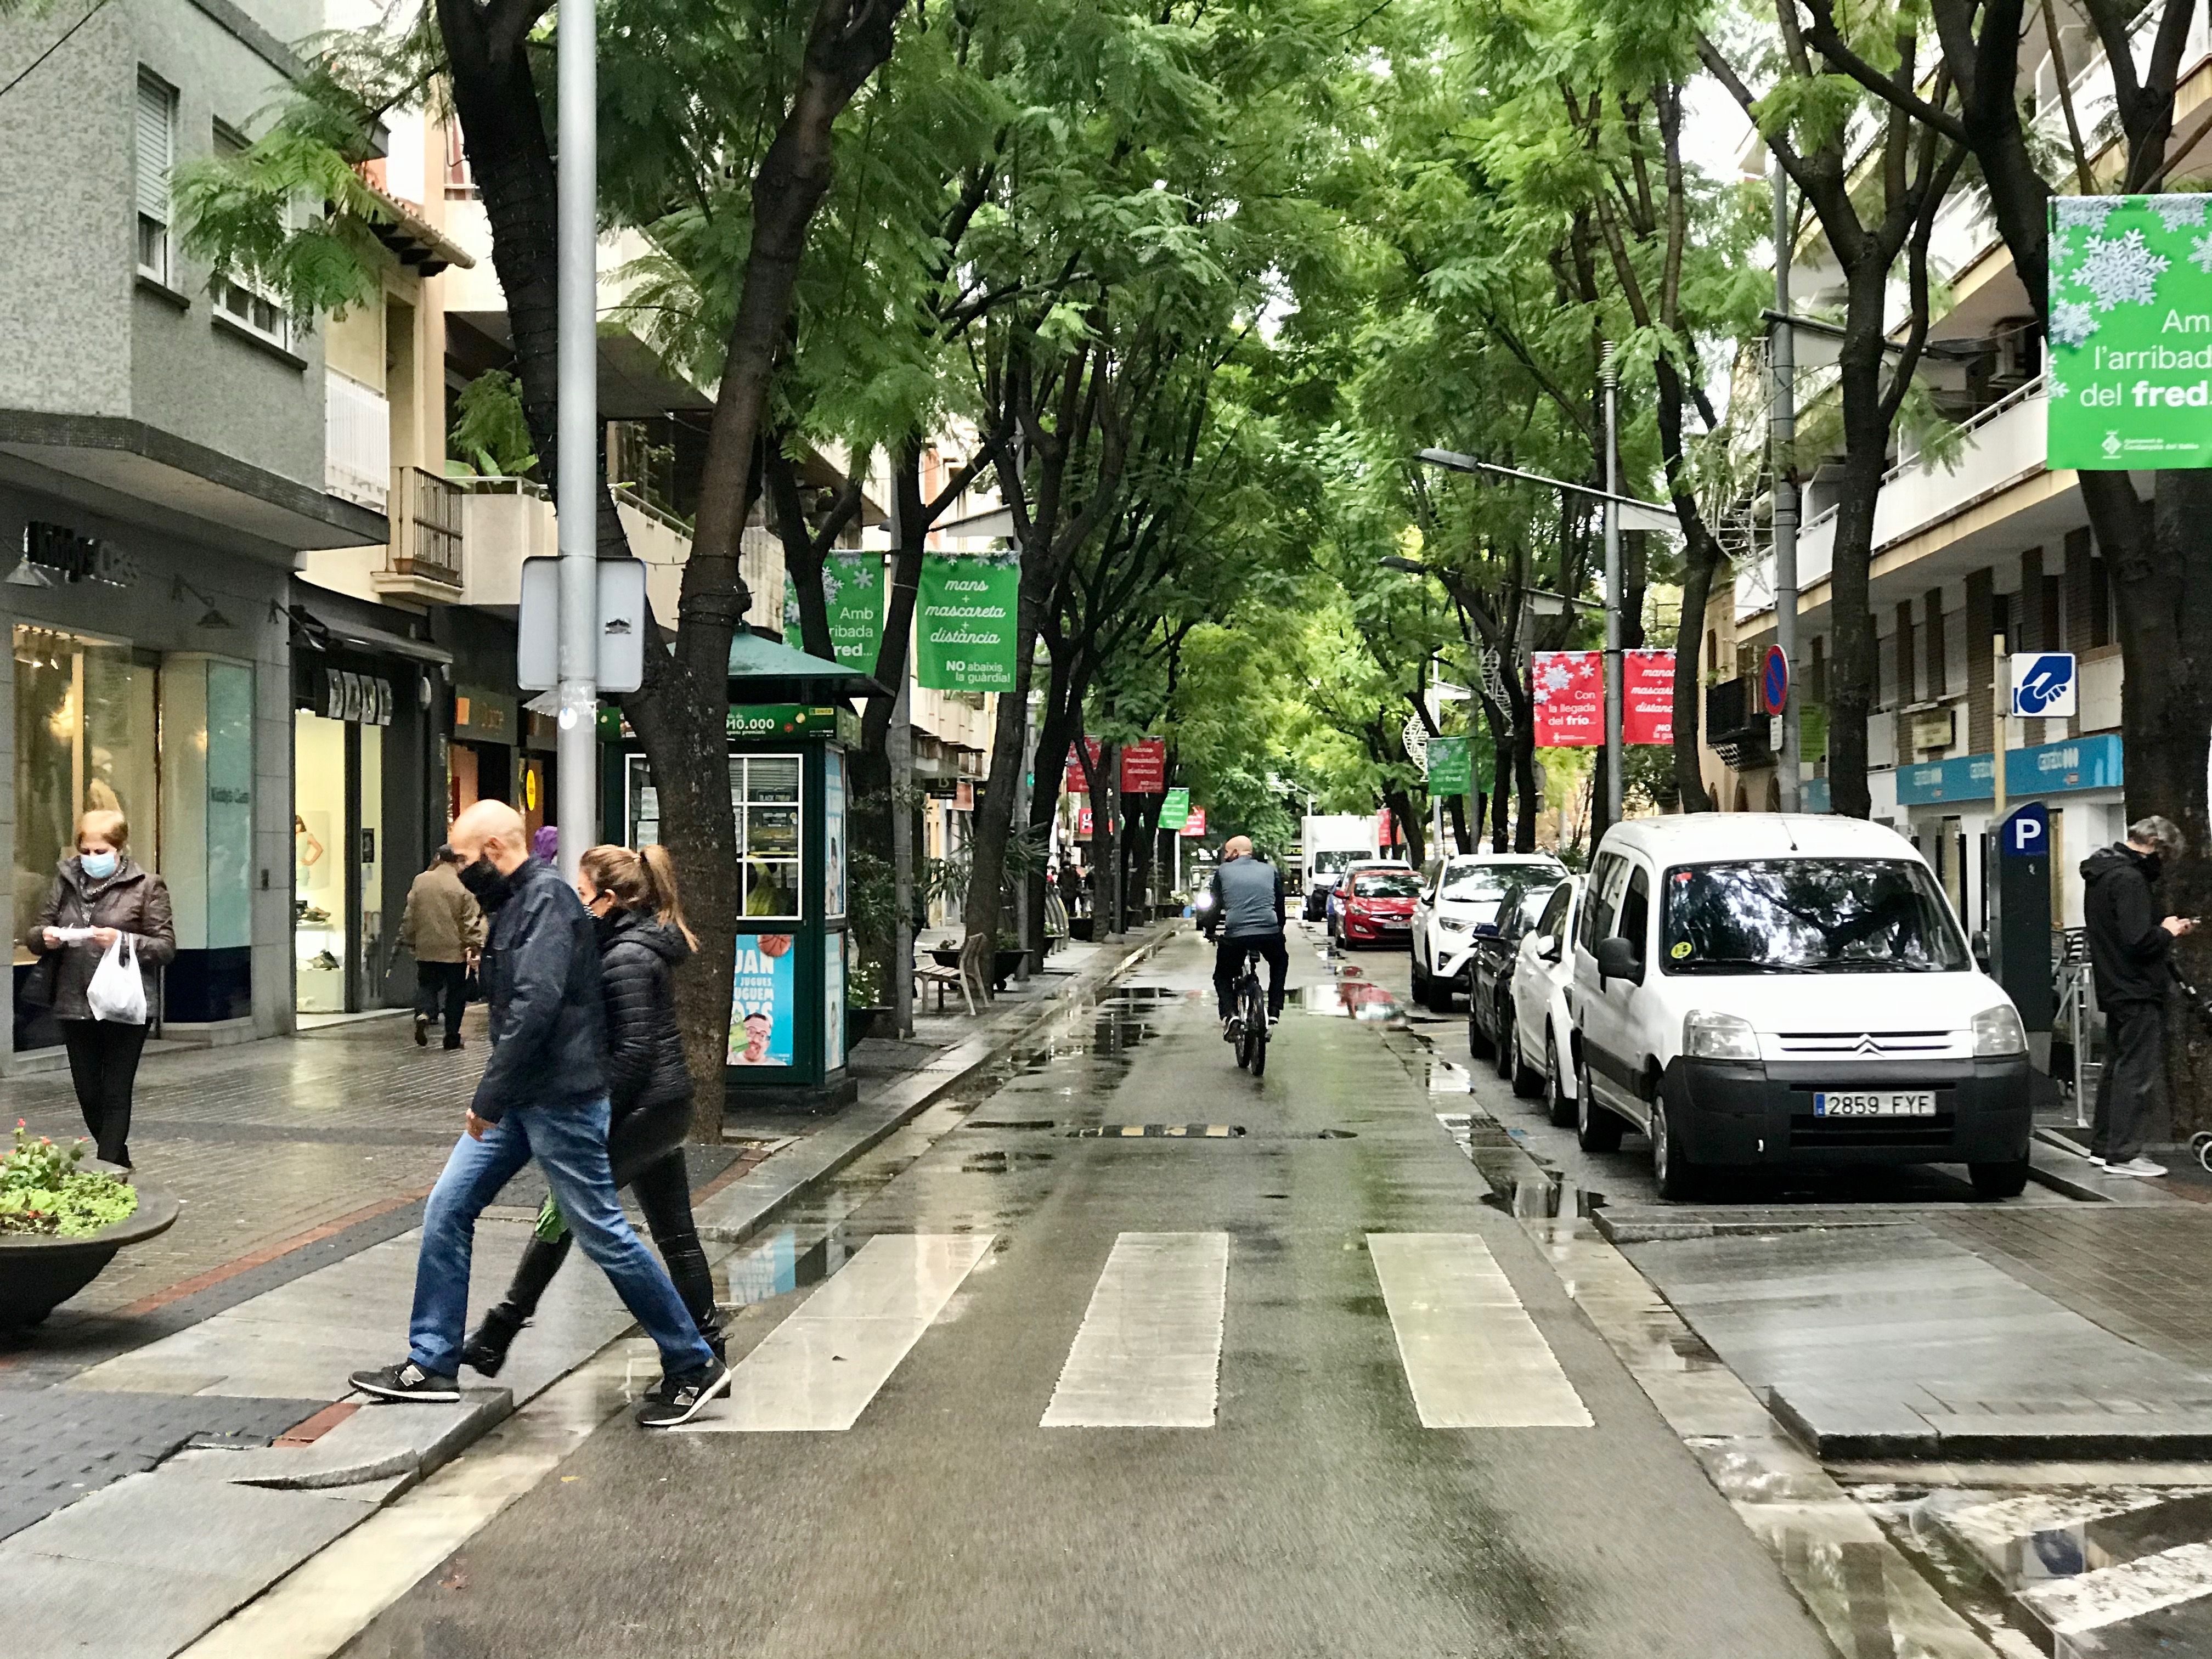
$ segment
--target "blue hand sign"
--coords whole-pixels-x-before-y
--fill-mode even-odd
[[[2072,653],[2046,653],[2032,658],[2014,657],[2015,671],[2012,700],[2014,714],[2030,718],[2051,714],[2063,714],[2070,711],[2075,679],[2075,659]]]

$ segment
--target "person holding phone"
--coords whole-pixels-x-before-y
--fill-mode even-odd
[[[42,960],[40,993],[59,1022],[78,1103],[101,1161],[131,1169],[128,1139],[136,1076],[149,1024],[97,1019],[88,1001],[87,989],[108,949],[126,934],[132,941],[149,1012],[155,1006],[159,972],[176,954],[171,901],[165,882],[128,856],[128,821],[120,811],[97,808],[84,812],[77,822],[75,854],[64,859],[25,942]]]

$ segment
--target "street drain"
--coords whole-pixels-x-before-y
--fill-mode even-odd
[[[1316,1138],[1325,1140],[1343,1139],[1357,1138],[1357,1132],[1331,1127],[1319,1132]]]
[[[970,1120],[961,1127],[969,1129],[1026,1131],[1050,1130],[1055,1127],[1054,1120],[987,1121]]]
[[[1123,1138],[1238,1138],[1247,1134],[1244,1126],[1212,1124],[1126,1124],[1102,1126],[1070,1132],[1069,1138],[1119,1139]]]

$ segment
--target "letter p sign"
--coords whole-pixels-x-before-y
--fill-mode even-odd
[[[2046,807],[2032,802],[2019,808],[2004,821],[2000,832],[2000,854],[2008,858],[2028,858],[2051,853],[2050,820]]]

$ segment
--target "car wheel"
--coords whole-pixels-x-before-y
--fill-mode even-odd
[[[1422,963],[1417,944],[1411,951],[1410,969],[1411,994],[1415,1002],[1424,1006],[1431,1006],[1430,997],[1431,977]]]
[[[1561,1068],[1555,1038],[1547,1026],[1544,1079],[1544,1096],[1548,1121],[1559,1129],[1573,1127],[1576,1121],[1575,1103],[1561,1087]]]
[[[1618,1151],[1626,1126],[1621,1119],[1595,1103],[1586,1060],[1577,1055],[1576,1065],[1576,1103],[1577,1143],[1583,1152],[1591,1153],[1605,1153]]]
[[[1698,1185],[1698,1170],[1679,1143],[1671,1124],[1671,1111],[1662,1096],[1653,1100],[1650,1130],[1652,1149],[1654,1177],[1658,1197],[1666,1201],[1682,1201],[1693,1196]]]
[[[1519,1040],[1516,1018],[1515,1025],[1515,1040],[1512,1050],[1511,1088],[1516,1097],[1525,1099],[1535,1097],[1540,1094],[1545,1085],[1545,1075],[1526,1063]]]
[[[1454,994],[1454,983],[1449,978],[1431,974],[1425,976],[1422,988],[1417,994],[1423,1006],[1436,1013],[1447,1014],[1452,1010]]]
[[[2020,1196],[2029,1177],[2030,1158],[2025,1154],[2017,1160],[1998,1163],[1979,1163],[1970,1164],[1969,1172],[1972,1186],[1978,1197],[1988,1199],[2008,1199]]]
[[[1510,1002],[1500,1000],[1494,1017],[1494,1025],[1498,1035],[1495,1047],[1494,1063],[1498,1076],[1502,1079],[1510,1078],[1513,1069],[1513,1059],[1516,1048],[1513,1009]]]
[[[1492,1052],[1491,1042],[1481,1029],[1476,1012],[1476,1003],[1471,996],[1468,1020],[1469,1053],[1476,1060],[1488,1058]]]

